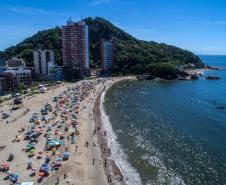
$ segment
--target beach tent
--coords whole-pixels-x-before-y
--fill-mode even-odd
[[[70,153],[68,152],[64,152],[62,157],[64,161],[65,160],[68,160],[70,155]]]
[[[21,185],[34,185],[34,182],[22,182]]]
[[[48,163],[44,163],[44,165],[43,163],[40,169],[40,170],[46,172],[47,174],[50,169],[49,164]]]
[[[19,176],[16,174],[11,174],[10,179],[12,183],[16,183],[18,180]]]
[[[1,171],[5,172],[9,171],[10,165],[9,163],[5,163],[1,165],[0,170]]]

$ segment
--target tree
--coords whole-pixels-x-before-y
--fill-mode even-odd
[[[150,42],[139,40],[130,35],[103,18],[97,17],[93,19],[89,17],[84,20],[89,26],[90,67],[94,69],[100,67],[101,60],[100,49],[100,44],[102,39],[108,40],[114,37],[115,43],[115,54],[114,69],[117,73],[132,74],[139,74],[148,71],[147,69],[153,64],[160,62],[166,64],[171,64],[177,66],[193,64],[197,67],[204,67],[204,65],[198,57],[192,53],[188,51],[181,49],[177,47],[151,41]],[[59,27],[57,27],[52,29],[41,31],[31,37],[27,38],[22,42],[13,47],[11,47],[0,53],[0,57],[7,59],[11,58],[13,56],[18,56],[23,58],[28,66],[33,66],[33,51],[39,49],[53,49],[55,54],[57,64],[60,65],[62,64],[61,42],[61,31]],[[166,67],[162,66],[162,70]],[[66,74],[66,76],[70,76],[70,74]]]
[[[18,85],[18,89],[20,92],[26,88],[23,82],[20,82]]]

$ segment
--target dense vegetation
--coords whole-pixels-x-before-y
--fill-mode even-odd
[[[178,66],[187,66],[202,67],[203,64],[199,58],[190,52],[176,47],[164,44],[160,44],[155,42],[150,42],[138,40],[132,36],[126,33],[109,22],[101,18],[97,17],[95,19],[91,18],[86,18],[85,21],[89,26],[90,54],[90,68],[98,68],[100,65],[100,44],[102,39],[109,39],[114,38],[116,46],[115,47],[115,66],[113,70],[116,72],[124,73],[129,74],[127,73],[139,74],[149,72],[153,72],[153,67],[155,68],[154,72],[158,74],[159,68],[164,70]],[[54,49],[57,63],[60,65],[62,64],[61,51],[61,43],[60,28],[56,26],[56,28],[38,32],[38,33],[31,37],[26,39],[22,42],[13,47],[11,47],[0,53],[0,57],[7,59],[13,56],[16,56],[24,58],[27,65],[32,67],[33,63],[33,58],[32,51],[39,49]],[[162,65],[167,63],[169,65]]]

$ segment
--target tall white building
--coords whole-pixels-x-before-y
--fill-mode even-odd
[[[38,50],[33,52],[34,63],[35,71],[36,74],[43,78],[48,78],[51,74],[50,75],[51,66],[52,68],[55,64],[55,60],[54,51],[52,50]]]
[[[102,41],[101,46],[101,63],[102,69],[107,70],[112,69],[112,68],[114,64],[114,40],[109,40],[111,41]]]

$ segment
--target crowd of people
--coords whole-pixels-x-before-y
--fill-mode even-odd
[[[68,149],[70,145],[75,145],[75,151],[78,151],[77,138],[79,134],[78,123],[78,116],[80,104],[90,93],[95,91],[95,86],[104,81],[102,80],[88,80],[90,81],[85,81],[79,84],[76,84],[72,87],[68,87],[67,90],[57,96],[53,97],[51,101],[45,104],[41,107],[40,112],[34,112],[28,121],[27,126],[24,126],[19,129],[17,134],[12,142],[24,142],[24,147],[20,149],[22,151],[21,155],[27,155],[27,164],[24,164],[24,170],[29,170],[29,180],[31,177],[39,183],[49,176],[50,176],[53,171],[59,170],[66,160],[67,161],[70,157],[71,153]],[[9,183],[18,184],[22,183],[19,175],[15,168],[11,168],[11,164],[18,159],[14,152],[9,153],[8,159],[0,165],[0,172],[5,174],[4,180],[9,180]],[[39,166],[36,164],[42,164]],[[67,176],[65,173],[65,179]]]

